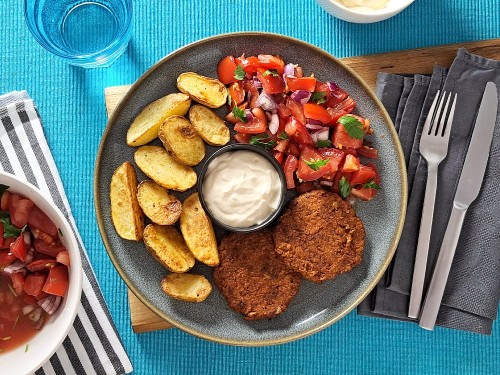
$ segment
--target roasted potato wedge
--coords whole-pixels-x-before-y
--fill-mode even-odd
[[[225,85],[221,82],[219,80],[203,76],[193,72],[187,72],[179,75],[177,79],[177,88],[183,93],[188,95],[193,100],[201,104],[203,104],[211,108],[216,108],[220,107],[226,103],[228,93]]]
[[[165,226],[154,224],[148,224],[144,230],[144,242],[149,252],[165,267],[170,271],[180,273],[185,272],[192,268],[195,263],[195,259],[189,250],[182,236],[174,226]]]
[[[195,129],[185,117],[179,116],[170,116],[163,122],[158,131],[158,135],[165,148],[169,151],[170,155],[176,160],[181,163],[192,166],[199,164],[205,155],[205,145],[202,138],[198,134]]]
[[[187,112],[191,104],[191,100],[188,95],[180,93],[173,93],[159,99],[146,106],[133,121],[127,133],[126,139],[128,146],[138,146],[146,144],[158,137],[158,131],[160,126],[167,117],[174,115],[184,116]]]
[[[161,225],[172,225],[179,219],[182,209],[182,205],[178,198],[171,194],[169,194],[167,190],[151,180],[147,180],[141,182],[137,188],[137,200],[145,215],[154,223]]]
[[[182,212],[180,218],[180,228],[188,247],[191,251],[196,259],[210,266],[215,266],[219,264],[219,257],[216,239],[212,224],[202,207],[199,198],[198,193],[192,193],[183,203]]]
[[[152,146],[146,145],[138,148],[134,155],[134,159],[138,167],[151,179],[164,188],[180,191],[184,191],[190,188],[196,184],[197,176],[194,170],[189,166],[180,163],[173,159],[168,153],[166,149],[160,146]]]
[[[144,227],[144,216],[137,199],[137,179],[136,172],[133,166],[130,162],[125,162],[114,171],[111,179],[110,186],[111,217],[114,226],[119,236],[125,239],[139,241],[142,239]]]
[[[212,287],[210,283],[203,275],[186,273],[173,273],[168,275],[162,280],[161,285],[164,292],[169,296],[175,299],[190,302],[201,302],[205,300],[212,291]]]
[[[201,105],[193,105],[189,111],[189,119],[193,127],[205,142],[211,145],[220,146],[227,144],[230,140],[230,133],[229,129],[224,122],[213,110]]]

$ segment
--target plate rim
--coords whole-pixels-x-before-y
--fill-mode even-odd
[[[256,31],[243,31],[219,34],[206,37],[182,46],[166,55],[151,66],[134,82],[113,111],[107,122],[99,144],[94,171],[94,187],[93,191],[94,207],[100,235],[111,262],[129,290],[147,307],[162,319],[169,323],[173,326],[195,336],[209,341],[228,345],[254,347],[261,346],[277,345],[295,341],[314,334],[326,328],[340,320],[353,310],[373,289],[382,277],[389,265],[395,253],[402,231],[406,214],[407,204],[407,179],[406,166],[400,141],[394,126],[388,126],[388,130],[392,140],[396,147],[396,153],[402,180],[402,186],[399,217],[395,232],[391,241],[389,250],[380,269],[363,293],[350,304],[345,307],[338,315],[305,331],[289,335],[284,337],[259,340],[238,340],[216,337],[193,329],[172,319],[147,300],[133,283],[124,273],[119,266],[105,231],[99,191],[100,170],[101,158],[105,141],[112,126],[116,121],[118,115],[131,99],[137,89],[157,68],[184,51],[203,44],[230,37],[271,37],[299,44],[313,50],[340,65],[362,86],[377,106],[382,116],[388,125],[393,124],[384,106],[367,83],[351,68],[336,57],[321,48],[299,39],[282,34]]]

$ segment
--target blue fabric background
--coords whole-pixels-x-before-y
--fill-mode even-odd
[[[134,374],[178,374],[197,373],[220,374],[376,374],[491,374],[500,372],[500,326],[496,321],[491,338],[438,328],[432,334],[412,324],[360,317],[354,311],[338,323],[315,335],[296,342],[273,347],[253,348],[228,347],[198,339],[176,329],[137,335],[130,329],[126,287],[109,260],[98,231],[93,205],[93,170],[100,138],[106,124],[104,87],[131,83],[160,58],[181,46],[207,36],[234,31],[266,31],[284,34],[304,40],[341,57],[500,37],[500,0],[417,0],[404,12],[389,20],[377,24],[361,25],[347,23],[334,18],[321,9],[314,0],[228,0],[224,1],[182,0],[136,0],[132,41],[126,53],[109,69],[85,70],[67,65],[43,50],[33,39],[24,24],[22,0],[2,0],[0,4],[2,23],[0,27],[0,93],[16,90],[26,89],[38,105],[44,124],[46,135],[64,184],[77,224],[111,312],[135,368]]]

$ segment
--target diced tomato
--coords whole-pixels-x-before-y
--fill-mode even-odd
[[[62,296],[66,293],[68,286],[68,270],[66,266],[62,265],[57,265],[49,270],[48,276],[43,287],[43,291],[49,294],[55,295]]]
[[[354,173],[351,182],[352,185],[363,184],[369,181],[375,177],[375,172],[372,168],[367,166],[361,165],[358,171]]]
[[[292,117],[293,116],[299,121],[303,124],[306,124],[306,118],[304,115],[303,109],[302,105],[296,102],[288,96],[287,97],[285,103],[285,104],[289,109],[291,113]]]
[[[251,134],[240,133],[236,133],[234,136],[235,141],[239,143],[248,143],[250,142]]]
[[[3,241],[1,246],[0,249],[10,249],[10,245],[16,240],[16,237],[6,237],[8,238],[3,238]]]
[[[24,302],[29,305],[37,305],[37,299],[33,296],[26,294],[25,294],[23,298]]]
[[[298,145],[294,142],[290,142],[288,146],[287,153],[292,155],[298,158],[300,157],[300,153],[301,151]]]
[[[259,68],[257,72],[257,77],[262,84],[263,90],[268,94],[278,94],[284,92],[284,83],[283,79],[281,75],[276,76],[272,74],[266,74],[266,70]]]
[[[278,106],[278,114],[280,118],[288,118],[290,115],[291,117],[291,111],[287,106],[282,103],[279,103]]]
[[[234,102],[236,102],[236,105],[240,105],[245,99],[245,91],[244,91],[240,82],[235,82],[230,85],[229,90],[229,94]]]
[[[360,155],[366,157],[375,159],[378,158],[378,150],[374,148],[370,147],[366,145],[363,145],[362,147],[358,149],[359,156]]]
[[[15,194],[13,194],[10,200],[9,209],[11,223],[17,227],[20,228],[24,227],[28,222],[29,217],[31,214],[34,207],[34,203],[30,200],[25,198],[21,198]]]
[[[314,189],[315,187],[315,186],[314,182],[310,181],[305,181],[300,183],[299,183],[296,188],[297,193],[299,194],[303,194]]]
[[[18,296],[22,294],[23,294],[24,290],[25,278],[24,274],[21,272],[17,272],[12,274],[11,275],[12,285],[15,292]]]
[[[0,248],[2,248],[3,243],[3,239],[4,231],[3,224],[4,223],[0,222]]]
[[[339,184],[342,177],[345,177],[348,182],[351,180],[353,173],[347,172],[343,172],[342,170],[338,170],[333,181],[332,189],[335,193],[339,193]]]
[[[15,255],[8,250],[0,250],[0,269],[5,267],[9,265],[15,261],[17,259]]]
[[[324,124],[325,124],[329,123],[331,119],[330,115],[326,109],[320,105],[312,103],[308,103],[304,104],[304,114],[306,118],[315,120],[320,121]]]
[[[8,191],[4,191],[4,192],[1,197],[0,203],[0,207],[2,211],[8,211],[9,208],[10,198],[12,194]]]
[[[316,78],[312,77],[302,77],[300,78],[287,76],[286,79],[287,86],[290,91],[304,90],[307,91],[311,92],[315,91],[316,85]]]
[[[277,72],[280,76],[283,74],[284,70],[285,63],[284,62],[279,56],[261,54],[257,56],[258,60],[258,66],[259,68],[263,68],[265,70],[276,70]]]
[[[257,107],[256,103],[260,94],[256,86],[254,85],[253,80],[244,80],[243,85],[243,89],[247,96],[248,101],[249,105],[250,108],[254,108]]]
[[[360,167],[360,162],[358,158],[350,154],[347,154],[343,165],[342,168],[342,172],[355,172],[359,171]]]
[[[48,216],[41,210],[36,206],[34,206],[30,216],[28,220],[28,225],[31,227],[36,228],[52,236],[53,237],[57,237],[58,233],[58,230],[56,226]]]
[[[61,244],[57,242],[51,245],[49,245],[42,240],[40,239],[35,239],[34,242],[34,247],[36,251],[50,256],[55,257],[62,251],[66,250],[64,246]]]
[[[10,248],[11,253],[19,259],[24,262],[26,260],[27,252],[27,246],[24,240],[24,235],[20,234],[17,238],[12,244]]]
[[[351,137],[342,124],[338,123],[334,130],[332,138],[332,142],[334,146],[340,149],[347,148],[359,149],[362,145],[363,141],[362,139],[352,138]]]
[[[258,63],[259,63],[257,56],[251,56],[247,58],[245,58],[243,54],[241,57],[235,59],[235,62],[240,65],[241,65],[244,70],[247,74],[252,74],[256,72],[258,67]]]
[[[319,81],[316,82],[315,92],[322,92],[326,94],[327,95],[329,94],[330,90],[329,86],[326,83]]]
[[[291,189],[295,187],[295,185],[294,174],[298,167],[298,159],[294,155],[290,154],[286,158],[284,166],[284,171],[286,179],[287,189]]]
[[[226,56],[218,63],[217,70],[218,79],[226,85],[233,82],[236,82],[235,73],[236,67],[237,69],[237,64],[233,56]]]
[[[289,139],[282,139],[278,140],[277,144],[274,148],[274,150],[281,152],[285,152],[288,148],[290,141]]]
[[[289,137],[293,137],[299,144],[308,145],[314,145],[312,138],[306,127],[301,123],[293,116],[288,119],[285,127],[285,131]]]
[[[297,174],[300,179],[306,181],[313,181],[318,179],[330,171],[330,167],[329,163],[317,168],[316,170],[311,167],[306,162],[310,163],[315,161],[324,160],[321,156],[320,153],[313,148],[308,146],[305,146],[301,154],[299,162],[298,170]]]
[[[323,159],[329,159],[330,171],[328,174],[332,174],[329,177],[333,178],[333,176],[338,169],[339,165],[343,161],[345,154],[344,152],[335,148],[320,148],[318,150],[320,154]]]
[[[344,101],[348,96],[347,92],[346,92],[337,86],[336,90],[330,91],[329,90],[329,94],[325,102],[325,107],[330,108],[332,108],[336,106],[340,103]]]
[[[42,289],[45,283],[46,279],[46,275],[38,272],[30,274],[28,274],[25,279],[24,290],[26,294],[36,297],[42,293]]]
[[[265,132],[267,128],[267,118],[264,111],[259,107],[257,108],[253,108],[251,109],[253,116],[254,116],[252,120],[245,123],[239,121],[234,127],[235,132],[250,134],[259,134]]]
[[[57,262],[55,259],[38,259],[40,260],[33,261],[26,266],[29,271],[33,272],[37,271],[41,271],[45,269],[49,269],[55,266]]]
[[[66,265],[68,268],[70,265],[70,257],[68,251],[61,251],[57,256],[56,258],[57,262]]]
[[[233,115],[232,111],[231,109],[227,115],[226,114],[225,120],[234,125],[241,121],[240,119]]]
[[[343,116],[343,115],[350,114],[354,109],[356,105],[355,101],[349,96],[347,98],[333,107],[328,107],[327,110],[331,116],[331,120],[328,125],[333,126],[335,126],[339,118]]]
[[[377,189],[370,188],[366,188],[360,187],[362,188],[352,188],[351,190],[351,194],[356,197],[366,201],[368,201],[374,198],[378,191]]]
[[[375,171],[374,182],[378,185],[380,185],[381,181],[380,176],[378,172],[378,170],[375,164],[370,162],[366,164]]]

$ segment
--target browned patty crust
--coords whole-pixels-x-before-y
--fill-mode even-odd
[[[356,216],[352,207],[337,194],[323,190],[314,190],[294,198],[281,216],[278,223],[273,232],[276,250],[282,257],[288,267],[298,272],[306,279],[318,283],[331,279],[340,274],[350,270],[361,262],[364,245],[365,231],[361,220]]]
[[[214,268],[214,277],[215,283],[226,299],[230,308],[244,315],[245,319],[252,320],[275,317],[285,310],[298,291],[301,279],[300,275],[288,269],[280,257],[274,250],[274,244],[271,230],[263,230],[249,233],[233,233],[224,237],[219,248],[220,264]]]

